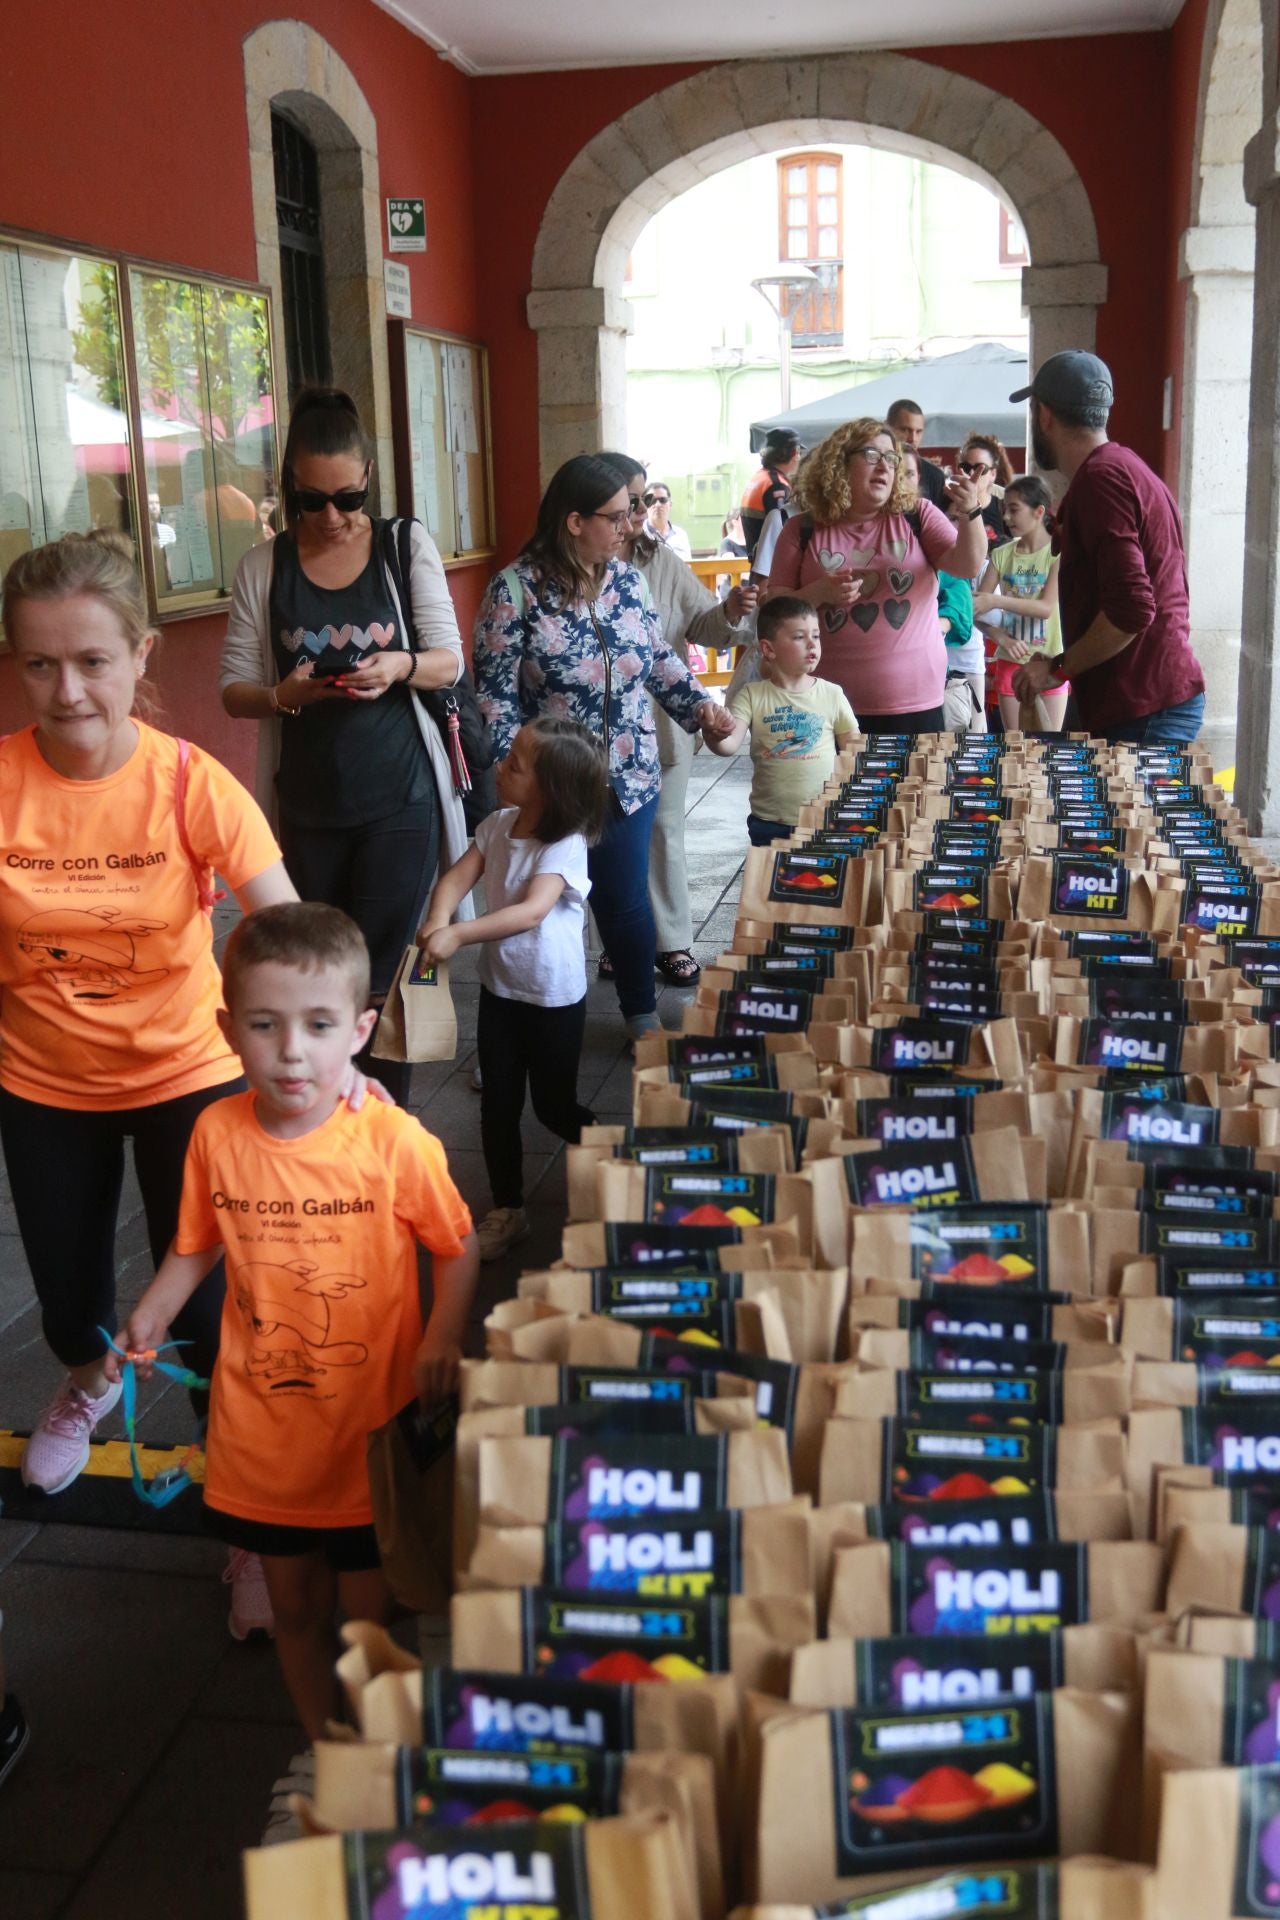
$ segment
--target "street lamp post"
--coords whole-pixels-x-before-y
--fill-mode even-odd
[[[781,412],[788,412],[791,404],[791,358],[792,336],[791,315],[784,307],[781,296],[783,289],[816,287],[821,284],[819,277],[811,268],[799,263],[790,263],[774,272],[754,278],[751,282],[752,287],[759,292],[777,318],[779,337]],[[778,289],[777,298],[772,297],[769,289]]]

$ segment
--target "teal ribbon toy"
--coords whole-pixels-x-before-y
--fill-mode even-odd
[[[130,1453],[133,1487],[138,1498],[156,1510],[163,1510],[193,1483],[185,1465],[180,1464],[156,1475],[149,1487],[141,1471],[136,1433],[137,1382],[135,1360],[102,1328],[98,1328],[108,1346],[122,1361],[122,1409]],[[179,1385],[192,1390],[208,1389],[210,1382],[186,1368],[161,1360],[158,1353],[192,1343],[185,1341],[169,1341],[146,1355],[156,1370]],[[186,1458],[198,1450],[192,1447]]]

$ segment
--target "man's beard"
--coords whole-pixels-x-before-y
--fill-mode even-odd
[[[1055,470],[1057,462],[1054,449],[1039,427],[1033,423],[1031,433],[1033,458],[1037,466],[1044,470]]]

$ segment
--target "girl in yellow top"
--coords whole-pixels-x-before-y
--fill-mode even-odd
[[[1058,560],[1052,549],[1050,520],[1051,494],[1038,475],[1024,475],[1012,480],[1004,492],[1004,519],[1013,539],[994,551],[974,597],[974,614],[983,628],[997,638],[997,654],[990,668],[1005,729],[1015,729],[1019,722],[1019,702],[1011,687],[1015,669],[1036,654],[1052,658],[1063,652],[1059,618]],[[1069,690],[1065,686],[1041,695],[1051,731],[1061,730]]]
[[[159,1261],[175,1231],[186,1146],[198,1112],[241,1084],[239,1062],[217,1027],[220,987],[208,910],[212,869],[223,875],[244,910],[295,898],[273,836],[254,800],[216,760],[133,717],[154,641],[128,543],[116,534],[74,534],[18,557],[3,582],[5,627],[33,725],[0,742],[0,1136],[21,1234],[42,1311],[45,1337],[68,1374],[27,1442],[24,1481],[52,1495],[69,1485],[87,1463],[92,1432],[120,1395],[104,1371],[101,1328],[115,1329],[115,1236],[127,1138],[131,1141],[153,1255]],[[222,1278],[212,1275],[184,1310],[176,1335],[192,1342],[183,1358],[206,1375],[216,1354]]]

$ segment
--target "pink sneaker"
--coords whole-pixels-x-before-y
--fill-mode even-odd
[[[24,1450],[21,1469],[24,1485],[54,1495],[66,1489],[81,1473],[89,1459],[91,1437],[100,1420],[116,1406],[123,1391],[121,1383],[112,1383],[98,1399],[88,1395],[68,1376],[33,1430]]]
[[[222,1576],[224,1583],[231,1586],[231,1601],[228,1623],[231,1636],[241,1643],[256,1633],[274,1639],[275,1623],[262,1563],[257,1554],[241,1549],[232,1549]]]

